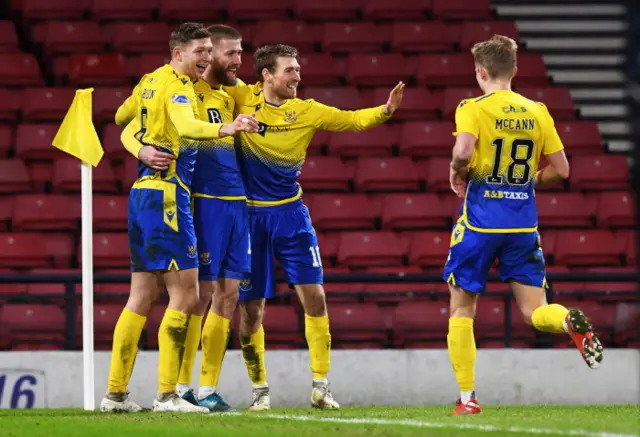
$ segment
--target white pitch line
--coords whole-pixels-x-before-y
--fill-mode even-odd
[[[539,428],[503,427],[488,425],[468,423],[464,424],[460,423],[428,422],[413,420],[398,420],[367,418],[344,418],[305,416],[293,415],[263,414],[251,413],[251,417],[269,419],[273,419],[288,420],[306,422],[316,422],[375,425],[397,425],[422,428],[447,429],[469,429],[490,432],[526,433],[543,435],[562,434],[566,436],[587,437],[639,437],[639,434],[624,434],[605,432],[593,432],[581,430],[566,430]]]

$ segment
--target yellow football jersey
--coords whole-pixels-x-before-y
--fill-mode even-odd
[[[198,108],[192,82],[188,76],[178,73],[169,65],[164,65],[151,73],[144,75],[130,97],[123,104],[117,113],[124,118],[131,117],[138,128],[136,139],[144,145],[154,145],[177,157],[171,164],[169,170],[160,173],[139,162],[138,181],[151,179],[169,181],[179,184],[189,191],[191,184],[197,151],[192,142],[180,138],[176,129],[170,119],[169,112],[172,105],[189,105],[197,118]]]
[[[200,197],[211,197],[232,200],[246,199],[242,178],[235,150],[234,137],[228,136],[205,142],[203,141],[198,142],[198,151],[192,188],[193,196]],[[205,80],[198,80],[193,83],[201,120],[213,123],[233,123],[234,118],[235,102],[231,96],[222,88],[212,88]]]
[[[563,150],[563,145],[555,128],[553,120],[544,104],[532,101],[512,91],[500,90],[475,98],[463,100],[458,106],[455,117],[456,133],[465,132],[473,134],[477,140],[470,166],[466,197],[462,209],[462,219],[470,229],[483,232],[531,232],[537,229],[538,216],[534,196],[534,178],[538,169],[541,154],[551,154]]]
[[[267,207],[292,202],[301,197],[301,189],[297,181],[306,156],[307,149],[316,130],[342,131],[370,129],[384,122],[391,117],[382,113],[382,106],[354,111],[346,111],[324,105],[312,99],[303,100],[296,98],[288,100],[278,107],[265,101],[261,83],[246,85],[239,81],[238,86],[225,88],[236,102],[236,112],[242,114],[254,114],[259,124],[259,133],[239,133],[237,140],[240,147],[241,167],[249,206]]]

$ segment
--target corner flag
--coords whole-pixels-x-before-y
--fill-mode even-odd
[[[84,410],[95,410],[95,391],[93,321],[93,264],[92,245],[93,241],[92,230],[92,166],[97,167],[104,154],[103,150],[92,120],[92,96],[93,88],[77,90],[73,101],[52,143],[53,146],[81,160],[81,193],[82,259],[82,293],[83,345],[83,376]]]

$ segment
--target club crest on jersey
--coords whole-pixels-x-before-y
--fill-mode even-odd
[[[202,252],[199,254],[200,264],[203,265],[207,265],[211,264],[210,252]]]
[[[199,94],[198,96],[201,101],[203,102],[204,100],[204,94]]]
[[[285,111],[284,121],[288,123],[293,123],[297,121],[297,115],[295,111]]]
[[[195,259],[197,255],[196,245],[189,245],[187,249],[187,256],[192,259]]]
[[[240,282],[240,290],[244,291],[245,292],[251,291],[252,287],[251,280],[248,278],[244,279]]]
[[[258,122],[259,127],[257,133],[262,136],[264,137],[266,134],[267,130],[269,126],[266,124],[262,122]]]

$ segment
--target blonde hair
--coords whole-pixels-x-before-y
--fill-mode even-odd
[[[500,35],[495,35],[489,39],[475,44],[471,50],[475,63],[485,68],[490,78],[495,79],[499,78],[506,79],[510,79],[513,75],[517,62],[517,53],[518,45],[514,40],[506,36]]]

